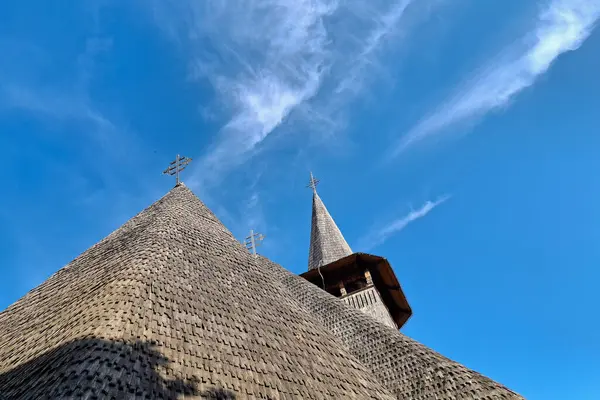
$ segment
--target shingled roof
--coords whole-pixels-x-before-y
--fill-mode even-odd
[[[352,254],[352,250],[347,243],[338,227],[319,196],[315,188],[313,188],[312,214],[312,218],[309,254],[309,270],[315,269],[321,266],[326,265]]]
[[[417,399],[517,399],[521,397],[502,386],[442,356],[373,319],[265,258],[251,256],[204,204],[183,185],[179,185],[165,196],[63,268],[0,314],[0,398],[127,398],[168,399],[184,394],[186,398],[241,398],[286,399],[290,398]]]

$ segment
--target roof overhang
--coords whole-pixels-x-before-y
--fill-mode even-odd
[[[329,286],[332,286],[344,281],[349,277],[363,275],[366,269],[370,272],[374,285],[379,292],[385,305],[386,305],[392,318],[400,329],[412,315],[412,311],[392,268],[387,259],[377,256],[364,253],[354,253],[329,264],[308,271],[300,275],[307,280],[315,285],[325,289]],[[324,281],[327,286],[324,288]]]

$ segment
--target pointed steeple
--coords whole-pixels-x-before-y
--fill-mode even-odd
[[[353,308],[364,305],[378,313],[378,304],[395,304],[391,315],[402,314],[403,295],[388,262],[383,258],[359,253],[304,274],[315,275],[327,283],[347,282],[348,294],[341,302],[314,284],[316,276],[306,281],[260,255],[253,257],[219,220],[182,182],[174,189],[0,313],[0,399],[93,398],[293,398],[414,399],[489,399],[524,400],[505,387],[443,356]],[[362,273],[367,286],[352,293],[350,284],[355,284]],[[316,196],[316,210],[328,214]]]
[[[275,275],[284,271],[265,266],[261,258],[251,256],[209,209],[180,181],[170,192],[0,314],[0,398],[20,399],[79,398],[226,398],[343,398],[350,392],[357,399],[393,399],[389,390],[330,333],[290,298]]]
[[[312,215],[312,221],[308,264],[309,270],[311,270],[338,260],[352,254],[352,251],[318,194],[316,190],[317,181],[311,172],[309,185],[313,190]]]

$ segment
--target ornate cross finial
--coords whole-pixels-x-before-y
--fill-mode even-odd
[[[314,177],[311,171],[310,173],[310,181],[307,187],[310,188],[316,193],[316,186],[318,185],[319,181],[319,180]]]
[[[187,166],[192,160],[192,158],[185,157],[178,154],[175,160],[170,163],[168,168],[162,174],[172,175],[170,176],[176,175],[176,185],[180,185],[180,180],[179,175]]]
[[[263,234],[255,233],[254,230],[250,230],[250,234],[245,240],[245,244],[247,249],[252,252],[253,255],[256,256],[256,247],[259,246],[262,241],[265,237]]]

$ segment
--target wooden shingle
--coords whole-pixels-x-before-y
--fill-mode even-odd
[[[341,301],[263,257],[252,257],[201,201],[183,185],[178,185],[165,196],[67,265],[0,314],[0,397],[11,399],[76,398],[129,398],[152,399],[190,398],[335,399],[451,398],[516,399],[521,398],[502,386],[447,359],[396,331],[347,306]]]

